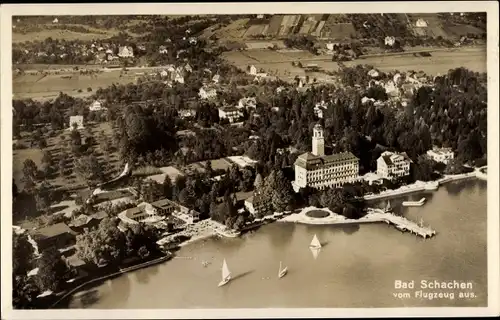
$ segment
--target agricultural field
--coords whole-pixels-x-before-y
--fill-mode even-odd
[[[22,74],[14,75],[13,80],[13,91],[14,99],[24,99],[31,98],[37,100],[51,99],[57,97],[60,92],[77,97],[81,97],[90,96],[94,91],[100,87],[104,88],[109,86],[114,83],[119,84],[135,83],[138,72],[131,70],[125,73],[118,69],[91,75],[82,75],[78,73],[52,74],[45,75],[39,74]],[[88,91],[89,87],[93,91]],[[146,72],[141,70],[139,73]]]
[[[347,66],[353,66],[359,64],[366,64],[371,65],[383,71],[397,70],[401,71],[420,70],[431,75],[444,74],[450,69],[462,66],[476,72],[486,72],[486,47],[482,46],[476,47],[468,47],[437,51],[432,52],[430,57],[419,57],[411,54],[401,55],[380,55],[343,63]],[[286,81],[291,81],[297,76],[304,78],[307,75],[305,70],[296,66],[292,66],[292,62],[301,61],[304,66],[308,64],[314,64],[326,71],[337,71],[339,67],[337,62],[329,61],[329,56],[313,56],[307,52],[278,53],[270,50],[261,50],[258,55],[251,51],[237,52],[226,52],[222,55],[226,60],[245,71],[248,65],[253,65],[259,69],[262,68],[267,72],[280,78]],[[329,82],[333,79],[323,73],[307,73],[311,79],[315,78],[319,81],[325,81]],[[289,59],[277,59],[278,54],[294,57]],[[253,57],[260,58],[258,63]]]
[[[42,41],[50,37],[54,39],[65,40],[80,40],[85,41],[109,38],[119,33],[119,30],[112,30],[100,31],[98,33],[96,28],[95,31],[97,32],[91,32],[87,33],[79,32],[63,29],[48,29],[24,33],[16,32],[16,29],[13,29],[12,38],[12,43],[19,43],[29,41]]]

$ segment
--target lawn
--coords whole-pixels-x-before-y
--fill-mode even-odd
[[[327,211],[323,210],[310,210],[305,213],[306,216],[314,218],[325,218],[329,216],[331,214]]]

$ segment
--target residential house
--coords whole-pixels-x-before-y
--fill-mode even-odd
[[[197,44],[197,39],[194,37],[190,37],[188,40],[190,44],[194,45]]]
[[[118,53],[118,57],[123,58],[133,58],[134,56],[133,48],[129,46],[122,46],[124,47],[120,47]]]
[[[393,77],[393,80],[396,85],[400,84],[402,81],[402,77],[400,73],[396,73]]]
[[[222,119],[228,119],[230,123],[236,122],[241,116],[242,118],[242,114],[238,109],[238,108],[231,106],[226,106],[218,109],[219,113],[219,118]]]
[[[256,109],[256,105],[257,103],[255,97],[246,97],[240,99],[236,108],[241,109],[251,109],[255,110]]]
[[[250,197],[245,200],[244,205],[247,211],[251,214],[256,217],[261,217],[267,215],[272,214],[272,203],[268,197],[264,197],[256,192],[254,195]]]
[[[389,96],[396,96],[399,94],[399,90],[397,86],[396,85],[393,80],[389,80],[384,86],[384,88],[386,92]]]
[[[193,71],[192,68],[188,62],[184,67],[184,70],[187,72],[191,73]]]
[[[151,204],[157,211],[159,215],[167,216],[172,215],[172,213],[178,210],[179,205],[176,203],[168,199],[163,199],[151,203]]]
[[[181,72],[176,72],[174,73],[174,77],[173,81],[183,84],[184,84],[184,77]]]
[[[178,113],[179,117],[183,119],[190,118],[194,118],[196,115],[196,110],[194,109],[182,109],[178,111]]]
[[[69,246],[75,244],[76,240],[76,234],[67,224],[63,223],[59,223],[51,225],[34,230],[30,231],[30,235],[37,244],[39,252],[47,249],[53,247],[57,249],[61,249]]]
[[[165,78],[169,77],[169,72],[167,70],[163,70],[160,72],[160,76],[163,78]]]
[[[379,72],[377,70],[373,69],[371,69],[368,73],[369,76],[373,78],[375,78],[379,77]]]
[[[57,24],[59,22],[58,18],[55,18],[52,22],[52,23]]]
[[[157,222],[165,216],[161,216],[161,212],[156,209],[155,207],[148,203],[144,202],[137,206],[126,210],[118,214],[121,221],[127,224],[133,224],[142,223]]]
[[[217,84],[218,82],[219,84],[220,79],[220,75],[218,74],[217,74],[213,76],[212,81]]]
[[[88,274],[87,269],[88,265],[86,262],[79,258],[77,253],[75,253],[69,257],[65,257],[64,260],[71,272],[73,277],[75,277],[75,279],[79,279],[87,276]]]
[[[334,51],[335,47],[335,44],[333,43],[327,43],[326,46],[327,50],[331,52]]]
[[[387,46],[392,46],[390,47],[394,46],[395,42],[395,37],[391,36],[386,36],[384,40],[384,44]]]
[[[257,68],[253,65],[251,65],[249,69],[249,74],[252,75],[256,75],[257,73]]]
[[[166,46],[161,45],[160,47],[159,45],[159,53],[162,54],[167,54],[168,52],[168,50]]]
[[[83,123],[83,116],[70,116],[69,123],[69,128],[70,130],[74,130],[74,126],[76,125],[76,129],[79,130],[84,128]]]
[[[428,27],[428,23],[424,20],[420,18],[416,21],[416,27],[421,28],[423,28]]]
[[[77,217],[71,222],[68,225],[71,229],[77,233],[81,233],[86,229],[92,229],[98,226],[100,222],[101,221],[90,216],[83,214],[82,214]]]
[[[427,153],[428,157],[437,162],[442,162],[440,163],[448,164],[454,157],[454,152],[450,149],[452,148],[436,148],[436,147],[431,150],[428,150]]]
[[[382,178],[390,180],[410,175],[410,166],[412,161],[409,158],[406,153],[400,153],[385,151],[381,155],[377,160],[377,174]]]
[[[97,100],[96,100],[89,106],[89,110],[92,111],[99,111],[107,109],[103,107],[101,102]]]
[[[217,93],[215,89],[214,88],[210,88],[202,87],[199,91],[199,97],[202,99],[212,99],[216,97],[217,95]]]
[[[141,44],[142,45],[138,45],[137,48],[139,51],[144,51],[142,52],[146,51],[146,46]]]

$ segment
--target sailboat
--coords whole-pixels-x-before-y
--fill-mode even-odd
[[[225,259],[224,258],[222,269],[222,279],[219,283],[218,286],[220,287],[228,283],[231,279],[231,273],[229,270]]]
[[[385,212],[390,212],[392,209],[390,202],[391,201],[388,201],[385,209]]]
[[[321,244],[318,239],[316,235],[317,234],[315,234],[310,244],[310,247],[316,249],[318,249],[322,247]]]
[[[278,277],[281,278],[285,276],[287,274],[288,268],[286,267],[282,269],[282,263],[280,260],[280,263]]]

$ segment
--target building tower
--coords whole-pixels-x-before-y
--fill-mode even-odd
[[[312,154],[316,156],[324,156],[324,140],[323,129],[321,125],[320,124],[316,124],[313,129],[312,146]]]

